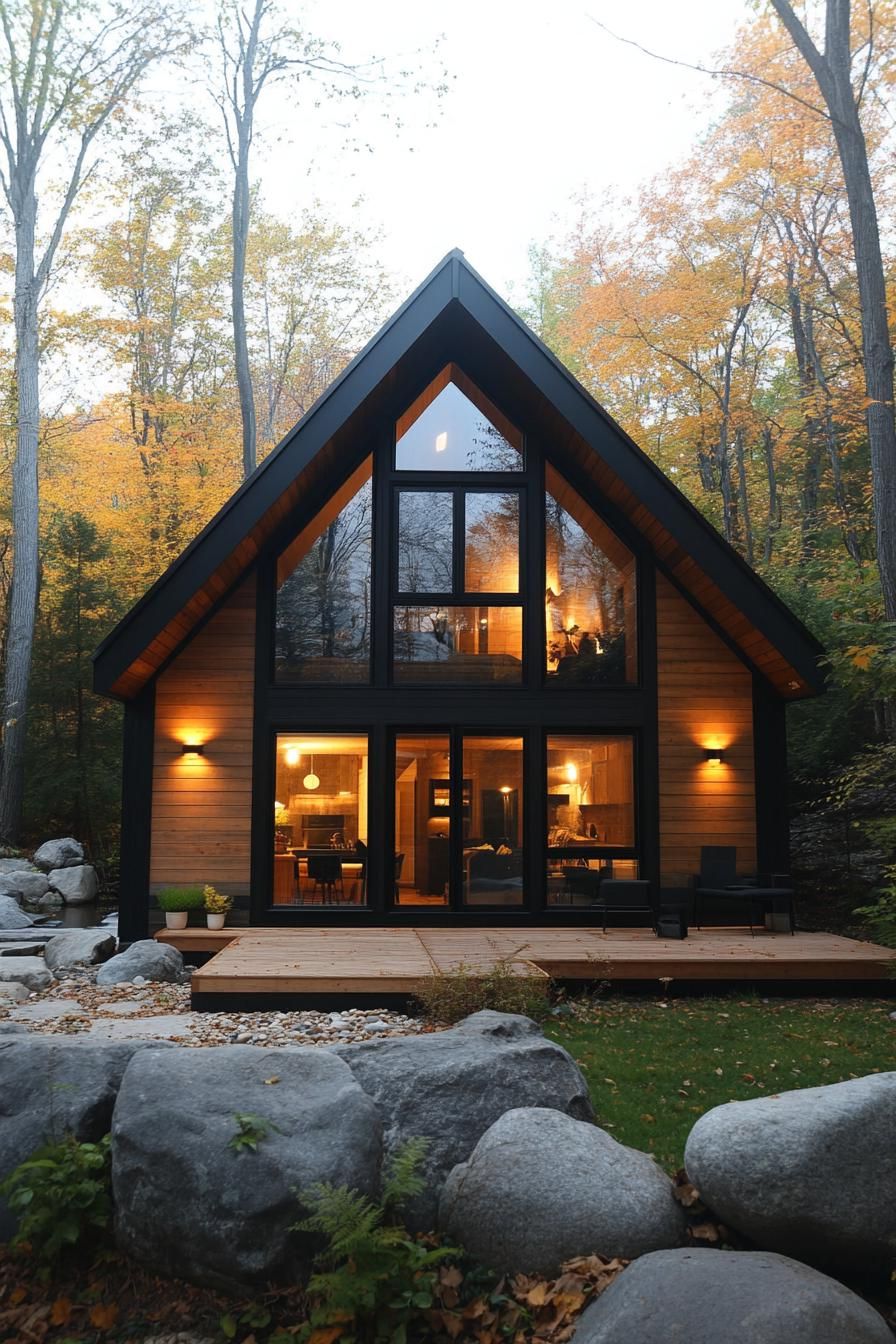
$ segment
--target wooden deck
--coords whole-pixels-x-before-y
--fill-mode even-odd
[[[201,1008],[204,996],[344,996],[412,996],[424,978],[460,965],[486,969],[502,958],[512,960],[521,971],[572,981],[655,981],[667,978],[681,982],[746,981],[809,981],[836,986],[838,982],[885,981],[892,953],[880,946],[823,933],[774,934],[737,928],[693,930],[685,941],[659,939],[646,929],[544,928],[311,928],[160,931],[155,937],[184,951],[215,954],[193,974],[192,986],[194,1005]]]

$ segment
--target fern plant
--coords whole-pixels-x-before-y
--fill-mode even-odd
[[[324,1238],[326,1248],[315,1257],[316,1268],[309,1281],[307,1292],[311,1307],[308,1320],[298,1335],[299,1342],[319,1337],[316,1332],[339,1331],[330,1337],[348,1344],[406,1344],[409,1327],[425,1319],[423,1314],[435,1306],[439,1267],[460,1257],[460,1249],[437,1245],[409,1233],[401,1219],[401,1210],[408,1198],[421,1192],[424,1182],[419,1170],[427,1145],[425,1140],[413,1139],[395,1155],[388,1168],[379,1202],[349,1189],[320,1183],[300,1196],[311,1214],[295,1226],[294,1231]]]

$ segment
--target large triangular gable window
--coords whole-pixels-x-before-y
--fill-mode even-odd
[[[522,435],[455,364],[448,364],[397,423],[395,464],[398,471],[469,472],[517,472],[524,468]]]
[[[365,683],[370,681],[372,517],[372,461],[369,457],[277,559],[275,676],[279,683]]]

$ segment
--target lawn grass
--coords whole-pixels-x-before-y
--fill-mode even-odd
[[[896,1069],[896,1022],[889,1019],[894,1000],[762,999],[731,996],[660,1001],[617,998],[592,1003],[573,1001],[565,1017],[551,1017],[545,1033],[571,1052],[587,1078],[598,1122],[622,1143],[650,1152],[670,1173],[682,1166],[686,1137],[699,1116],[719,1104]]]

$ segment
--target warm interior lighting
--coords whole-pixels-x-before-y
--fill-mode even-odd
[[[707,747],[704,751],[704,760],[711,764],[720,764],[724,762],[725,757],[725,753],[723,749],[718,747]]]
[[[300,753],[298,747],[290,747],[285,752],[285,756],[284,758],[287,765],[291,767],[298,765],[300,758]]]
[[[310,770],[303,780],[303,784],[304,788],[310,791],[316,790],[320,784],[320,780],[314,771],[313,758],[313,754],[310,759]]]
[[[503,795],[508,795],[514,790],[509,786],[501,786],[500,791]]]
[[[184,743],[181,749],[183,755],[196,755],[200,756],[204,754],[204,744],[194,743]]]
[[[565,773],[567,780],[571,783],[577,783],[578,779],[578,771],[577,766],[571,762],[565,766]]]
[[[435,450],[440,453],[445,451],[447,449],[448,441],[448,436],[447,432],[443,431],[436,436],[435,445]]]

